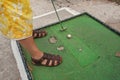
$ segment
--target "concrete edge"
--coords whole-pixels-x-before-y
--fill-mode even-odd
[[[14,56],[17,64],[18,69],[20,73],[20,76],[22,80],[28,80],[26,71],[21,57],[17,44],[15,40],[11,40],[11,45],[13,53]]]

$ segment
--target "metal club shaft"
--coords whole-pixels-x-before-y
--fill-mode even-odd
[[[54,0],[51,0],[53,6],[57,17],[59,21],[60,25],[63,31],[64,30],[67,29],[63,27],[62,22],[58,14],[57,10],[53,1]]]

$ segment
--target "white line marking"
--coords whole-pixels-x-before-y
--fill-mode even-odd
[[[65,10],[74,15],[76,15],[80,14],[80,13],[70,8],[66,7],[64,7]]]
[[[32,18],[35,19],[42,17],[55,13],[55,11],[51,11],[51,12],[46,13],[42,15],[39,15]],[[56,11],[59,11],[66,10],[64,9],[66,8],[61,8]]]
[[[72,9],[67,7],[64,7],[59,9],[56,11],[60,11],[65,10],[72,14],[72,15],[76,15],[80,14],[80,13]],[[55,11],[51,11],[51,12],[46,13],[42,15],[34,16],[33,19],[35,19],[49,15],[55,13]]]

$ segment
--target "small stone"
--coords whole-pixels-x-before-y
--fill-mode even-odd
[[[61,51],[64,50],[64,46],[61,46],[57,47],[57,50]]]
[[[120,52],[117,52],[115,56],[118,57],[120,57]]]
[[[49,39],[49,42],[52,43],[56,43],[57,42],[57,38],[55,36],[51,36]]]
[[[81,47],[79,50],[80,51],[82,51]]]

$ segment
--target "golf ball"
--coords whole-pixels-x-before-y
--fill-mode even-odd
[[[73,35],[69,34],[68,33],[67,38],[71,38],[72,36]]]

